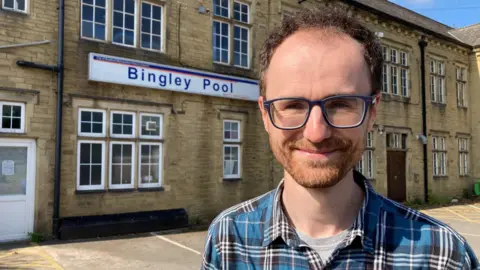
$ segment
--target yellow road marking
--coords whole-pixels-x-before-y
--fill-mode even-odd
[[[478,207],[474,205],[468,205],[471,207],[477,210],[480,210],[480,207]]]
[[[480,222],[472,220],[467,217],[464,216],[449,209],[445,209],[448,211],[464,219],[464,221],[468,221],[474,223],[480,223]]]
[[[0,255],[0,258],[4,258],[12,255],[16,252],[9,252],[3,255]]]
[[[461,233],[459,234],[470,236],[480,237],[480,235],[474,234],[465,233]]]

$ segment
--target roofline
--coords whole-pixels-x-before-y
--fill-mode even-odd
[[[363,4],[356,1],[348,0],[340,0],[345,3],[365,10],[378,15],[385,17],[390,20],[395,21],[415,29],[419,29],[425,33],[445,40],[461,46],[466,47],[470,49],[474,49],[471,45],[460,41],[445,34],[439,33],[435,31],[427,29],[423,27],[418,25],[389,14],[369,6]],[[452,30],[456,30],[453,27]]]

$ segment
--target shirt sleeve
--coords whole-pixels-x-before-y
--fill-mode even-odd
[[[216,270],[221,269],[220,260],[220,255],[217,251],[215,239],[216,239],[214,226],[211,226],[211,227],[208,231],[206,239],[205,249],[204,250],[202,263],[201,268],[201,270]]]
[[[465,255],[465,262],[462,269],[467,270],[480,270],[480,264],[477,257],[474,252],[470,245],[467,243],[465,243],[466,254]]]

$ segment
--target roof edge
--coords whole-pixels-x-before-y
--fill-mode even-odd
[[[430,30],[418,25],[389,14],[382,11],[374,8],[355,1],[347,0],[340,0],[348,5],[356,6],[357,7],[375,14],[380,15],[389,19],[400,23],[405,25],[436,37],[441,38],[448,41],[461,46],[466,47],[473,50],[473,46],[469,44],[447,35]],[[454,30],[455,28],[451,29]]]

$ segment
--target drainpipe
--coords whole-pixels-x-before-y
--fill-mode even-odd
[[[425,68],[425,49],[428,44],[425,40],[425,36],[422,36],[418,44],[419,44],[421,55],[421,83],[422,105],[422,132],[425,137],[423,143],[423,160],[424,182],[424,201],[428,204],[428,171],[427,154],[428,156],[427,149],[427,131],[426,108],[426,103]]]
[[[53,226],[52,235],[58,239],[59,201],[60,203],[60,175],[61,149],[63,108],[62,110],[63,92],[64,66],[64,0],[58,0],[58,37],[57,60],[57,66],[49,65],[20,60],[16,62],[18,66],[45,70],[57,73],[57,93],[56,116],[55,164],[54,173],[54,199],[53,220],[52,218]]]

